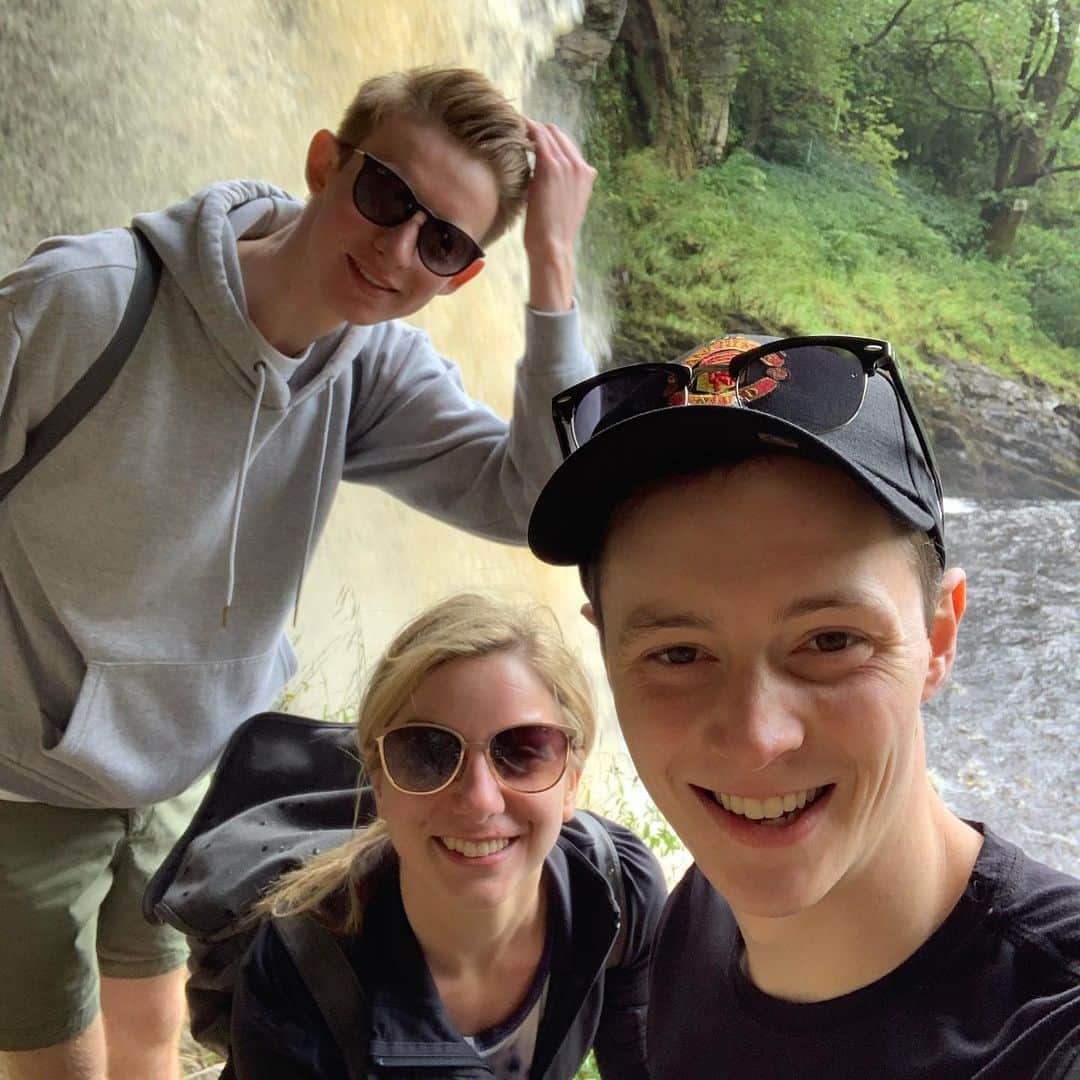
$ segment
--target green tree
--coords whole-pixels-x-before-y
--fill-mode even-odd
[[[905,0],[899,2],[879,33],[857,52],[865,56],[873,49],[895,88],[892,114],[904,133],[901,144],[951,189],[980,199],[987,255],[997,260],[1011,252],[1019,226],[1032,202],[1056,177],[1080,171],[1080,142],[1074,125],[1080,113],[1080,90],[1070,81],[1075,65],[1080,19],[1080,0]]]

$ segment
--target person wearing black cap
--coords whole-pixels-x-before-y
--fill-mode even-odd
[[[730,336],[700,347],[673,363],[640,364],[609,370],[556,396],[552,405],[565,459],[543,491],[530,519],[529,546],[545,562],[579,566],[626,743],[648,791],[696,860],[668,901],[654,948],[648,1028],[649,1067],[653,1080],[712,1080],[721,1075],[784,1078],[1051,1080],[1080,1077],[1080,882],[1035,861],[981,823],[961,821],[943,802],[928,777],[920,709],[950,675],[965,603],[965,572],[947,565],[941,488],[929,443],[885,341],[849,337],[757,338]]]

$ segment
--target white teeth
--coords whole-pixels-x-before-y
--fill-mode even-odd
[[[510,842],[508,838],[502,838],[478,841],[474,841],[452,837],[441,837],[440,839],[444,846],[450,850],[464,855],[469,858],[474,858],[490,855],[507,847]]]
[[[760,799],[721,792],[713,792],[714,798],[727,810],[751,820],[780,824],[785,815],[792,814],[813,802],[824,789],[816,787]]]
[[[375,279],[369,274],[354,260],[349,259],[354,269],[366,282],[375,287],[385,291],[394,291],[393,286]]]
[[[362,269],[360,272],[361,276],[370,284],[385,291],[392,291],[390,286],[376,280],[367,274]]]

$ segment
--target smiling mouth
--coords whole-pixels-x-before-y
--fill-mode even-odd
[[[374,278],[363,269],[360,266],[351,255],[347,255],[347,260],[353,273],[361,278],[370,286],[381,291],[392,293],[399,291],[392,286]]]
[[[439,837],[440,842],[449,850],[470,858],[484,857],[505,849],[512,841],[507,837],[476,841],[447,836]]]
[[[835,785],[830,784],[761,798],[748,797],[705,789],[699,789],[730,814],[762,825],[775,827],[789,824],[797,820],[817,799],[831,791]]]

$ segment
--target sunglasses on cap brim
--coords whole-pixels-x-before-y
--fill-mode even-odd
[[[564,458],[611,426],[637,415],[675,407],[707,405],[748,409],[783,420],[815,436],[844,427],[855,419],[865,399],[868,379],[879,374],[887,378],[918,439],[940,503],[943,493],[930,441],[916,409],[905,388],[888,341],[841,335],[787,337],[752,348],[729,345],[728,337],[701,347],[677,362],[633,364],[610,369],[553,397],[553,417]]]
[[[470,236],[457,226],[439,217],[419,201],[407,183],[391,168],[363,149],[343,144],[344,149],[362,155],[362,163],[353,183],[352,198],[357,211],[371,223],[384,228],[393,228],[408,221],[419,211],[425,215],[417,235],[417,252],[421,262],[429,271],[439,276],[449,277],[458,274],[484,255],[484,251]]]

